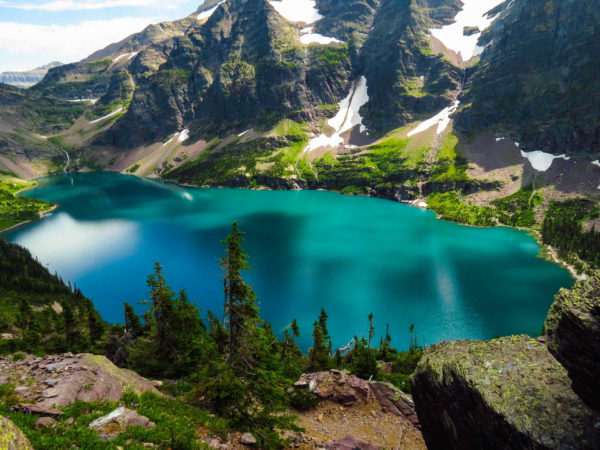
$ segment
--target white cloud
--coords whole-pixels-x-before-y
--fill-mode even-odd
[[[66,63],[78,61],[88,56],[92,53],[143,29],[148,25],[158,20],[152,17],[123,17],[110,20],[85,21],[78,24],[60,26],[56,25],[43,25],[23,24],[11,22],[0,22],[0,71],[27,70],[44,64],[52,60],[56,60]],[[5,58],[1,55],[10,55],[10,58]]]
[[[39,4],[23,2],[0,1],[0,7],[11,8],[25,10],[39,10],[52,12],[84,10],[93,10],[117,7],[155,7],[159,5],[159,0],[68,0],[55,0]],[[177,8],[173,3],[181,3],[179,2],[161,2],[162,7],[171,8]]]

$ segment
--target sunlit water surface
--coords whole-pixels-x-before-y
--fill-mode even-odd
[[[351,197],[328,192],[302,191],[285,192],[189,188],[112,173],[89,173],[51,177],[40,180],[40,186],[24,195],[60,204],[59,208],[43,220],[14,229],[2,236],[26,247],[45,265],[82,289],[108,322],[123,322],[123,302],[130,302],[140,313],[145,307],[137,302],[147,298],[146,278],[156,260],[164,265],[167,281],[176,290],[186,288],[191,298],[202,309],[221,314],[223,297],[219,259],[223,254],[222,240],[227,234],[234,219],[247,234],[245,246],[253,269],[245,276],[258,295],[262,316],[271,322],[275,331],[280,333],[296,317],[301,328],[301,346],[309,346],[312,326],[323,306],[329,315],[329,330],[336,347],[346,344],[353,336],[368,333],[367,315],[373,311],[376,331],[382,334],[389,323],[394,346],[407,348],[410,324],[414,324],[420,342],[430,343],[461,338],[489,338],[507,334],[539,332],[556,291],[573,283],[567,271],[538,257],[539,248],[534,239],[523,232],[507,228],[485,229],[466,227],[436,219],[431,212],[380,199]]]

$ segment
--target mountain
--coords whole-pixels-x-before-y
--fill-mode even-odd
[[[32,70],[19,72],[4,72],[0,73],[0,83],[11,85],[20,88],[29,88],[42,80],[47,73],[49,69],[63,65],[59,62],[52,62]]]
[[[550,203],[579,195],[597,203],[599,168],[593,163],[599,156],[597,57],[599,14],[584,0],[537,1],[467,0],[210,0],[184,19],[151,26],[76,63],[53,68],[40,83],[21,93],[11,91],[0,110],[0,161],[6,169],[23,176],[55,171],[68,152],[71,170],[108,169],[208,186],[268,187],[277,189],[320,188],[428,204],[447,219],[481,225],[506,224],[538,227]],[[527,205],[528,193],[537,192],[541,201]]]
[[[471,131],[488,129],[509,134],[530,150],[543,150],[559,154],[600,156],[600,110],[592,105],[600,102],[600,83],[597,74],[600,69],[600,61],[596,56],[600,50],[600,13],[594,5],[586,1],[556,0],[551,2],[533,0],[529,1],[511,1],[482,37],[482,45],[486,46],[479,63],[472,71],[463,100],[468,106],[458,115],[457,124],[460,128]]]

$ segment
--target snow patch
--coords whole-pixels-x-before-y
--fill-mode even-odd
[[[178,140],[179,142],[183,142],[187,140],[189,137],[189,129],[185,128],[187,129],[182,130],[180,134],[179,135]]]
[[[127,60],[130,60],[136,56],[139,52],[138,50],[137,52],[133,52],[125,53],[119,55],[113,59],[113,63],[115,63],[121,59],[127,57]]]
[[[592,161],[592,164],[597,166],[600,167],[600,160],[594,160],[596,161]]]
[[[318,44],[327,45],[334,43],[342,43],[344,42],[332,37],[327,37],[317,33],[312,33],[313,27],[307,27],[302,30],[303,35],[300,37],[300,41],[305,45],[308,45],[312,43]]]
[[[80,102],[90,102],[92,105],[96,103],[99,99],[97,98],[87,98],[83,99],[72,99],[67,101],[71,102],[75,102],[73,103]]]
[[[308,24],[314,23],[323,18],[319,13],[316,7],[316,0],[281,0],[279,1],[273,0],[268,1],[278,13],[290,22],[302,22]]]
[[[222,0],[213,7],[209,9],[198,14],[197,19],[199,21],[203,21],[201,20],[207,19],[212,15],[221,4],[225,3],[225,0]]]
[[[496,141],[497,142],[507,139],[504,137],[498,137],[495,139]]]
[[[116,110],[102,117],[89,122],[90,124],[94,124],[104,120],[113,116],[117,114],[123,110],[123,108],[121,107]]]
[[[176,137],[178,137],[180,133],[179,132],[175,132],[172,137],[164,143],[163,142],[163,146],[165,146],[172,142]]]
[[[486,16],[487,12],[504,2],[504,0],[462,0],[463,4],[463,9],[455,16],[455,22],[438,29],[431,29],[430,31],[433,36],[441,41],[447,48],[452,50],[461,55],[462,61],[467,61],[483,52],[483,47],[479,47],[477,43],[482,31],[489,27],[496,17],[490,17]],[[478,27],[480,32],[467,36],[464,35],[464,27]]]
[[[550,168],[552,164],[555,159],[561,159],[568,160],[571,158],[564,154],[560,155],[555,155],[541,151],[537,151],[527,152],[521,151],[521,155],[525,158],[528,159],[532,166],[536,171],[545,172]]]
[[[335,130],[333,135],[329,137],[324,134],[322,134],[310,140],[305,150],[307,152],[322,147],[337,147],[343,144],[344,140],[341,136],[341,134],[354,128],[355,126],[360,125],[360,133],[366,132],[367,128],[362,123],[362,118],[359,112],[360,108],[369,101],[367,81],[366,77],[361,76],[358,82],[354,83],[347,97],[342,100],[339,104],[339,110],[337,114],[326,123]]]
[[[408,133],[407,136],[410,137],[416,134],[423,132],[436,125],[437,125],[437,134],[441,134],[445,130],[449,124],[451,115],[455,112],[458,107],[460,103],[457,99],[452,105],[446,108],[439,113],[435,116],[423,122],[413,130]]]

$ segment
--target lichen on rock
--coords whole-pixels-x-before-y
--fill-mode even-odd
[[[586,406],[572,389],[567,372],[550,353],[544,344],[527,336],[511,336],[488,341],[472,341],[464,340],[434,345],[427,349],[412,378],[413,395],[424,437],[430,449],[510,448],[598,448],[600,444],[600,430],[596,426],[600,421],[600,415]]]
[[[11,420],[5,417],[0,417],[0,449],[5,450],[33,450],[33,448],[25,435]]]
[[[565,367],[573,383],[573,388],[587,404],[600,412],[600,386],[597,382],[600,378],[600,273],[596,273],[587,279],[578,281],[571,290],[562,289],[556,296],[545,323],[545,332],[547,336],[547,344],[550,351]]]

